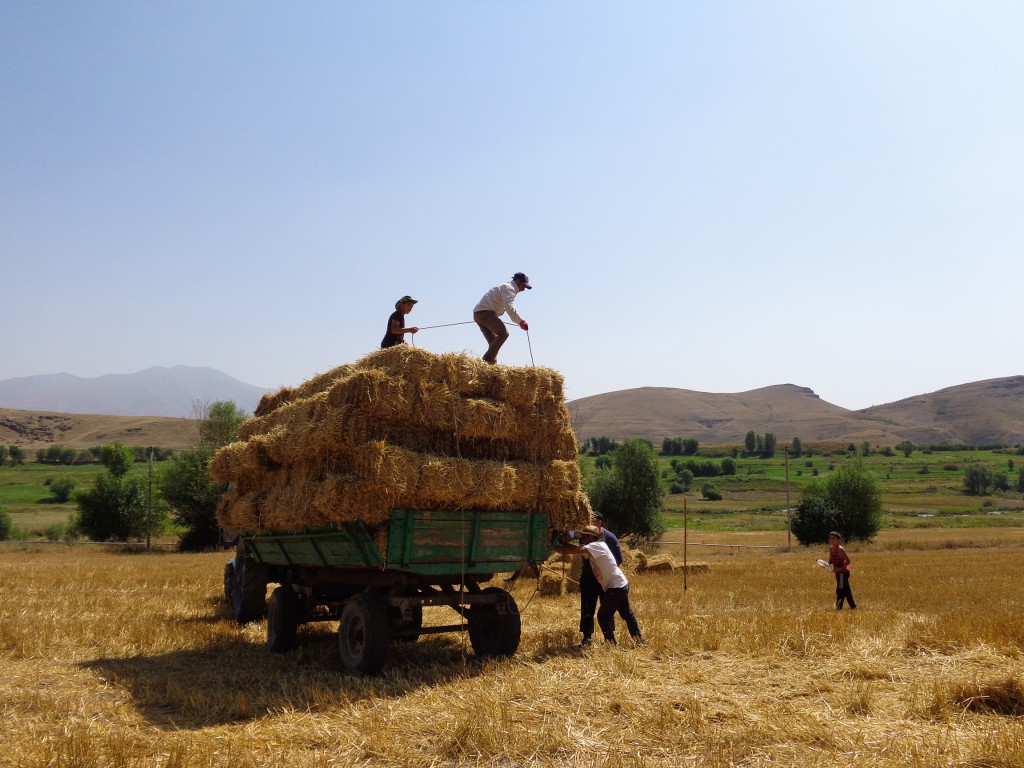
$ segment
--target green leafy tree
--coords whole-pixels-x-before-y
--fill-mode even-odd
[[[754,431],[747,431],[745,438],[745,448],[748,453],[754,453],[756,446],[756,435]]]
[[[1024,493],[1024,467],[1018,470],[1016,485],[1017,492]]]
[[[199,443],[216,448],[229,444],[237,439],[238,427],[248,418],[248,414],[232,401],[217,401],[211,404],[194,403],[193,408],[199,418]]]
[[[807,545],[827,542],[829,530],[838,530],[847,539],[868,541],[876,535],[882,524],[881,490],[877,478],[857,459],[843,465],[827,478],[813,480],[806,486],[800,503],[791,521],[791,530],[801,543]]]
[[[106,475],[100,475],[91,489],[78,492],[75,497],[79,511],[77,526],[84,535],[93,541],[124,541],[145,536],[147,529],[148,495],[147,483],[139,476],[123,477],[108,471]]]
[[[722,499],[722,495],[715,484],[711,482],[704,482],[701,487],[702,497],[707,500],[718,501]]]
[[[777,439],[774,433],[766,433],[764,437],[764,453],[768,456],[774,456],[777,444]]]
[[[831,499],[824,480],[812,480],[805,488],[800,502],[791,517],[790,530],[800,543],[808,545],[827,541],[829,532],[838,528],[839,511]]]
[[[687,438],[682,441],[682,453],[685,455],[694,455],[698,452],[699,446],[699,441],[695,438]]]
[[[721,460],[721,469],[723,475],[736,475],[737,469],[737,463],[733,458],[727,457]]]
[[[216,511],[221,491],[219,486],[213,481],[207,471],[214,452],[210,446],[201,445],[189,450],[183,451],[172,457],[162,472],[159,484],[162,495],[171,506],[173,519],[186,530],[181,539],[179,546],[184,551],[199,551],[216,546],[219,540]]]
[[[905,458],[909,458],[912,454],[914,449],[914,444],[908,440],[904,440],[899,443],[894,447],[898,450],[902,452]]]
[[[5,541],[11,538],[14,528],[11,516],[5,507],[0,507],[0,541]]]
[[[119,442],[102,446],[100,456],[101,462],[108,470],[111,475],[118,478],[124,477],[130,470],[134,462],[132,450]]]
[[[70,498],[76,486],[75,482],[72,478],[66,477],[59,477],[51,483],[49,487],[52,494],[57,503],[66,503]]]
[[[27,456],[26,450],[17,445],[11,445],[8,449],[8,455],[12,466],[23,465]]]
[[[795,458],[801,458],[803,451],[802,440],[798,437],[793,437],[791,443],[791,452]]]
[[[611,467],[597,471],[588,478],[587,491],[594,509],[602,512],[609,527],[621,536],[633,536],[643,539],[655,539],[663,533],[665,528],[660,516],[661,504],[665,491],[661,483],[658,462],[650,442],[640,439],[626,439],[616,450]]]
[[[969,495],[989,495],[993,486],[994,478],[992,471],[986,466],[979,464],[972,464],[965,470],[963,483],[965,492]]]
[[[7,446],[0,445],[0,466],[3,466],[6,462],[8,454],[8,450]]]
[[[676,476],[677,481],[684,491],[689,490],[693,483],[694,477],[693,472],[681,466],[677,471]]]
[[[869,441],[866,440],[861,443],[860,450],[862,456],[866,457],[870,456],[872,452],[871,445]]]
[[[755,439],[755,448],[758,453],[763,453],[765,450],[765,445],[764,436],[760,434],[756,434]]]
[[[1010,483],[1008,473],[1002,470],[996,470],[993,475],[993,486],[996,491],[1010,491]]]

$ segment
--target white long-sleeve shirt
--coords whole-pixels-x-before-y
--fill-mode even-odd
[[[610,588],[621,588],[628,585],[628,581],[616,562],[614,557],[607,544],[602,541],[596,541],[582,545],[583,557],[589,560],[589,564],[596,579],[604,591]]]
[[[475,307],[473,312],[482,311],[494,311],[499,317],[507,312],[510,318],[518,324],[522,322],[522,318],[517,313],[514,306],[514,300],[519,291],[515,283],[510,281],[499,285],[487,291]]]

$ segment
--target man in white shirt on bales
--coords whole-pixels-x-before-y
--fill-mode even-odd
[[[497,363],[497,354],[509,335],[501,316],[507,312],[510,318],[524,330],[528,330],[528,323],[520,317],[515,308],[514,301],[517,295],[524,290],[532,288],[526,275],[517,271],[509,282],[498,285],[486,292],[474,309],[474,318],[488,343],[488,348],[483,357],[484,361],[493,364]]]
[[[604,593],[597,614],[597,622],[607,642],[616,643],[614,617],[617,612],[623,619],[630,634],[637,643],[645,644],[637,619],[629,603],[629,582],[619,567],[612,552],[606,543],[600,540],[601,530],[593,524],[579,531],[580,547],[568,545],[558,549],[563,552],[581,555],[588,561],[584,568],[589,567]]]

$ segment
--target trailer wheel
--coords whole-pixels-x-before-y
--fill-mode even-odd
[[[234,583],[234,568],[233,561],[229,561],[225,566],[224,575],[224,593],[226,602],[233,607]]]
[[[367,675],[377,672],[383,664],[390,638],[390,629],[386,609],[382,602],[373,596],[364,592],[356,595],[347,600],[342,611],[338,631],[339,649],[342,662],[347,670]]]
[[[470,641],[476,654],[482,657],[505,657],[513,655],[517,649],[521,638],[521,620],[517,604],[511,595],[505,590],[495,587],[487,587],[481,594],[494,594],[497,599],[495,603],[472,605],[468,612],[468,630]]]
[[[270,651],[276,653],[283,653],[292,650],[296,645],[297,628],[300,622],[301,600],[299,596],[291,587],[283,585],[278,587],[272,592],[267,608],[267,646]]]
[[[233,570],[233,580],[232,605],[235,618],[239,624],[246,624],[258,620],[264,616],[266,611],[266,595],[267,581],[265,569],[253,559],[249,557],[236,558]]]

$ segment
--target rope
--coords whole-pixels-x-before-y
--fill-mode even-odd
[[[419,330],[454,326],[459,325],[470,324],[474,324],[476,321],[460,321],[460,322],[441,324],[429,326],[418,326]]]
[[[419,330],[441,328],[469,324],[475,324],[475,321],[460,321],[458,322],[432,325],[430,326],[417,326]],[[529,352],[531,360],[531,367],[536,367],[534,356],[532,350],[532,342],[530,337],[529,330],[526,330]],[[410,345],[415,347],[415,334],[410,334]],[[517,324],[506,320],[502,323],[514,327],[521,327]]]

